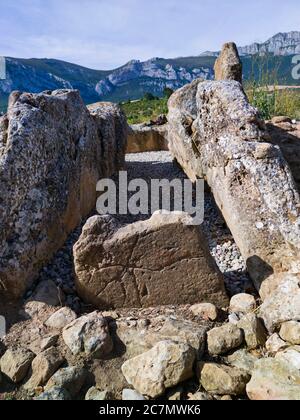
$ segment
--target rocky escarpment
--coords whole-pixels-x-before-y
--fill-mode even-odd
[[[70,232],[94,209],[96,200],[96,183],[100,178],[109,176],[123,166],[127,137],[127,126],[125,118],[118,106],[111,104],[100,105],[90,113],[85,106],[78,92],[65,90],[39,94],[13,93],[10,99],[8,113],[0,119],[0,187],[1,191],[0,212],[0,276],[1,292],[18,298],[32,282],[40,269],[63,244]]]

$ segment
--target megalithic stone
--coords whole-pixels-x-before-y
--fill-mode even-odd
[[[259,290],[264,280],[272,273],[300,272],[300,199],[290,169],[278,147],[267,142],[269,138],[264,131],[264,124],[259,118],[257,110],[250,105],[240,83],[233,81],[209,81],[203,82],[198,80],[174,93],[169,100],[169,148],[173,155],[191,179],[205,178],[242,254],[246,261],[251,276]]]
[[[242,72],[243,68],[242,63],[240,59],[237,47],[235,43],[226,43],[223,47],[220,55],[216,61],[214,69],[215,71],[215,80],[219,81],[222,80],[234,80],[242,83]]]

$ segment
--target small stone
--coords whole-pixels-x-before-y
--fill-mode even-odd
[[[47,350],[47,349],[56,345],[58,341],[59,337],[59,335],[52,335],[43,339],[42,340],[40,346],[42,351]]]
[[[269,358],[264,359],[260,359],[255,365],[251,380],[247,386],[247,395],[252,400],[300,400],[300,372],[285,361]]]
[[[224,401],[232,401],[233,400],[231,396],[229,395],[224,395],[226,396],[222,396],[221,400]]]
[[[220,355],[225,354],[234,349],[242,345],[244,341],[244,338],[242,330],[235,326],[231,324],[226,324],[221,327],[215,328],[208,332],[208,339],[207,337],[208,345],[208,350],[211,355]]]
[[[50,328],[59,330],[62,329],[68,325],[75,320],[76,320],[77,316],[76,313],[69,308],[67,307],[63,307],[52,315],[50,317],[45,323],[46,326]]]
[[[280,338],[278,334],[276,333],[274,333],[274,334],[270,336],[265,345],[268,352],[272,353],[276,353],[279,351],[284,349],[288,347],[288,344]]]
[[[122,367],[122,371],[128,383],[134,387],[139,392],[144,395],[154,398],[163,395],[166,389],[171,388],[184,381],[190,379],[193,375],[193,366],[196,354],[195,350],[190,345],[169,340],[167,341],[162,341],[155,345],[151,350],[125,362]]]
[[[218,395],[244,395],[246,388],[246,386],[250,379],[250,375],[244,370],[233,367],[228,367],[228,366],[210,363],[200,363],[199,368],[200,374],[199,376],[201,384],[206,391]]]
[[[230,312],[233,313],[241,313],[246,314],[250,312],[253,312],[256,308],[256,301],[254,297],[252,295],[243,293],[233,296],[230,302]]]
[[[101,391],[95,387],[93,387],[89,389],[85,397],[85,400],[102,401],[109,400],[110,395],[108,391]]]
[[[66,344],[74,355],[77,355],[84,352],[87,355],[97,359],[100,359],[110,354],[113,349],[113,342],[109,332],[108,321],[97,312],[93,313],[82,317],[74,321],[63,329],[63,339]]]
[[[136,391],[131,389],[124,389],[122,393],[122,400],[127,401],[139,401],[146,400],[146,398],[142,395]]]
[[[271,121],[273,122],[271,123],[277,125],[275,124],[287,123],[291,123],[292,121],[290,117],[284,116],[276,116],[274,117],[273,117]]]
[[[193,305],[190,309],[192,313],[196,316],[200,316],[202,318],[207,320],[216,321],[218,317],[218,310],[216,306],[212,304],[208,303],[203,303],[201,304],[197,304]]]
[[[294,321],[288,321],[290,322],[283,323],[281,327],[280,332],[279,334],[282,339],[287,342],[296,345],[300,345],[300,322]]]
[[[34,399],[37,400],[45,401],[54,400],[71,400],[71,397],[68,392],[64,389],[60,387],[54,387],[46,391]]]
[[[64,388],[68,392],[72,398],[76,397],[79,393],[85,382],[87,375],[86,370],[78,367],[68,367],[58,370],[52,377],[47,384],[46,388],[46,392],[47,391],[54,387]]]
[[[17,383],[21,382],[27,374],[31,365],[31,363],[35,356],[31,351],[23,348],[18,348],[14,349],[8,349],[2,357],[0,363],[0,368],[1,372],[9,378],[12,382]]]
[[[252,313],[248,313],[247,315],[242,318],[239,322],[237,326],[242,330],[243,330],[246,343],[249,350],[253,350],[259,347],[264,346],[267,339],[267,333],[263,325],[260,320],[256,316],[256,315]]]
[[[32,363],[32,375],[28,382],[25,384],[24,388],[28,390],[33,390],[38,387],[46,384],[51,377],[64,362],[65,360],[60,354],[57,348],[51,347],[36,356]]]
[[[202,392],[198,392],[194,394],[188,394],[188,400],[193,401],[211,401],[215,399],[210,395],[208,393]]]
[[[251,374],[258,359],[259,358],[255,356],[248,352],[244,349],[240,349],[235,352],[231,355],[227,357],[227,361],[230,365],[240,369],[242,369]]]

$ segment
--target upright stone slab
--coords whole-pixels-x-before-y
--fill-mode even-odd
[[[216,61],[214,68],[215,74],[215,80],[234,80],[242,83],[242,75],[243,71],[242,63],[240,59],[237,47],[235,43],[226,43],[223,47],[220,55]]]
[[[113,104],[100,105],[90,114],[77,91],[61,90],[37,94],[14,92],[10,97],[8,113],[0,119],[0,271],[0,293],[10,297],[19,297],[34,280],[39,270],[64,243],[68,235],[79,223],[82,217],[86,216],[94,209],[96,201],[96,183],[100,178],[109,176],[124,164],[127,134],[127,125],[125,117],[119,107]]]
[[[300,264],[300,201],[291,172],[279,148],[267,142],[268,137],[264,130],[264,124],[260,121],[257,110],[250,105],[240,83],[233,81],[217,81],[203,82],[198,80],[174,93],[169,100],[169,149],[187,174],[193,181],[199,178],[205,178],[210,186],[216,201],[246,261],[250,274],[259,290],[262,283],[270,274],[290,271],[299,272]]]
[[[228,303],[221,274],[211,256],[204,237],[199,226],[190,225],[192,219],[185,213],[175,213],[163,214],[159,212],[153,215],[151,219],[123,227],[111,216],[96,216],[88,220],[84,228],[81,236],[74,248],[76,279],[77,291],[82,298],[100,309],[109,308],[132,307],[147,307],[161,305],[193,303],[209,301],[221,306]]]

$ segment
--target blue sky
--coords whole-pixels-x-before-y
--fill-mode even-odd
[[[172,57],[197,55],[206,50],[218,50],[225,41],[235,41],[239,46],[258,41],[264,41],[276,33],[300,29],[299,0],[252,0],[248,1],[228,0],[71,0],[0,0],[0,55],[17,57],[56,58],[99,69],[111,69],[119,66],[132,59],[145,60],[152,57]]]

